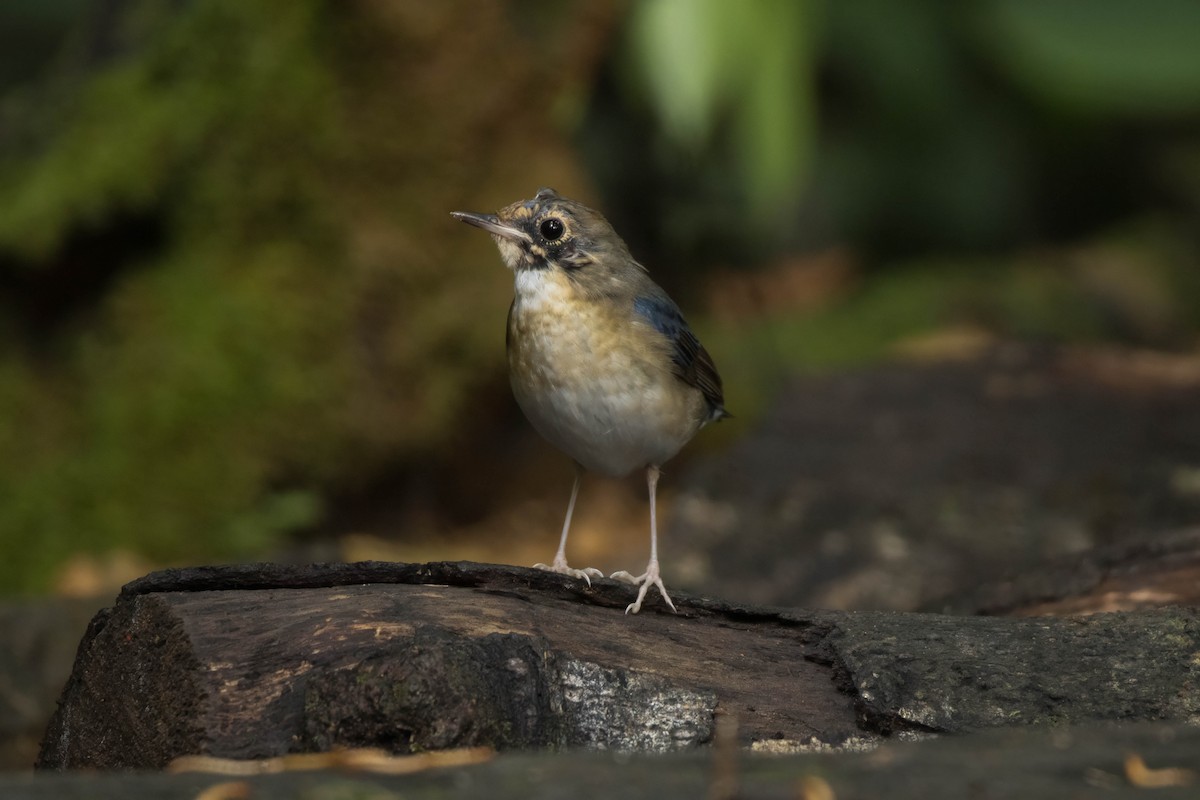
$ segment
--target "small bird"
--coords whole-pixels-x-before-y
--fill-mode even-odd
[[[616,477],[644,468],[650,500],[650,558],[644,574],[635,577],[624,570],[609,576],[639,586],[637,597],[625,610],[637,614],[650,586],[656,586],[671,610],[676,610],[663,585],[657,553],[656,489],[661,465],[673,456],[706,424],[730,416],[724,407],[722,382],[711,358],[685,321],[678,307],[631,255],[626,245],[600,213],[544,187],[529,201],[518,201],[493,215],[452,211],[452,217],[490,232],[506,265],[515,273],[515,294],[508,316],[506,341],[512,391],[534,429],[575,461],[575,476],[558,549],[552,563],[534,566],[586,580],[603,575],[596,568],[572,569],[564,554],[583,470]]]

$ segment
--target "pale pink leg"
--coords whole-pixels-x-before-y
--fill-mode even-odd
[[[584,579],[590,587],[592,577],[603,577],[603,573],[595,568],[575,569],[568,566],[565,554],[565,550],[577,496],[580,487],[582,475],[582,468],[576,465],[575,476],[559,546],[552,564],[548,565],[540,562],[533,567]]]
[[[626,613],[638,613],[650,586],[656,586],[664,599],[673,612],[678,612],[666,591],[660,576],[659,565],[657,554],[656,489],[660,471],[657,466],[652,465],[647,468],[647,481],[650,503],[651,546],[650,559],[645,572],[636,578],[626,571],[616,572],[610,577],[640,586],[638,594],[634,602],[627,607]]]

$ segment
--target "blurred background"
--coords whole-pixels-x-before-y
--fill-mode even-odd
[[[746,602],[850,608],[996,610],[995,600],[933,605],[958,591],[1099,547],[1100,576],[1129,553],[1200,552],[1200,4],[1192,0],[639,0],[6,0],[0,4],[0,719],[0,769],[29,765],[87,620],[125,582],[157,567],[233,561],[472,560],[530,564],[552,556],[572,478],[567,459],[537,438],[510,396],[504,360],[504,323],[513,285],[489,238],[450,219],[450,210],[493,211],[549,185],[602,210],[685,312],[722,371],[732,419],[704,430],[667,469],[662,485],[664,578],[670,587]],[[584,484],[569,551],[572,564],[639,572],[647,554],[645,484],[589,478]],[[1195,571],[1138,597],[1179,603]],[[1036,598],[1067,582],[1052,576],[1033,586]],[[1088,610],[1116,608],[1107,589]]]
[[[663,486],[669,504],[689,464],[721,453],[759,426],[789,380],[897,359],[971,355],[999,341],[1109,345],[1178,354],[1195,353],[1200,315],[1200,6],[1191,0],[972,0],[853,0],[715,0],[427,2],[423,0],[8,0],[0,6],[0,593],[103,593],[155,566],[239,560],[456,559],[531,563],[551,556],[571,480],[565,458],[537,439],[509,395],[502,347],[512,280],[488,238],[451,220],[449,210],[492,211],[548,185],[602,209],[659,282],[679,301],[722,371],[734,420],[704,431],[669,471]],[[644,485],[594,479],[585,485],[571,562],[634,570],[646,558]]]

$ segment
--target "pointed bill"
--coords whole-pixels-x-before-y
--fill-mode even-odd
[[[454,218],[508,240],[532,243],[531,237],[524,231],[501,222],[495,214],[480,214],[468,212],[457,212],[450,212]]]

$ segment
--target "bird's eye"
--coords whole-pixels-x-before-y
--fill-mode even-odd
[[[554,241],[560,238],[563,234],[565,230],[563,222],[559,219],[551,216],[540,223],[539,231],[543,238],[548,241]]]

